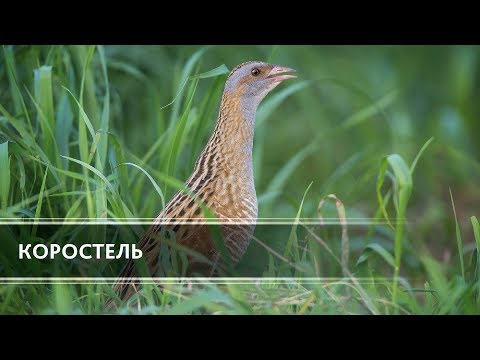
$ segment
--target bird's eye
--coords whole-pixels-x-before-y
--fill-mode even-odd
[[[254,76],[258,76],[260,74],[260,70],[258,68],[254,68],[253,70],[252,68],[251,74]]]

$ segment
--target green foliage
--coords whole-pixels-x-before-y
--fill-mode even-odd
[[[0,55],[0,218],[26,218],[37,222],[44,218],[153,218],[177,190],[182,189],[195,161],[212,132],[227,71],[245,60],[259,59],[295,68],[299,79],[282,84],[265,99],[258,110],[254,150],[254,171],[261,218],[290,219],[293,224],[279,227],[274,239],[265,238],[259,228],[239,268],[245,273],[259,271],[267,277],[257,282],[223,284],[214,280],[204,285],[169,285],[162,289],[149,284],[118,313],[188,314],[193,313],[266,314],[405,313],[409,314],[480,313],[480,227],[477,219],[480,190],[474,181],[480,177],[480,154],[478,113],[480,48],[472,46],[407,47],[305,46],[200,47],[190,46],[3,46]],[[99,282],[82,284],[0,284],[0,313],[76,313],[81,314],[102,313],[105,301],[111,294],[111,284]],[[14,236],[8,225],[0,225],[0,270],[13,277],[18,264],[15,236],[45,241],[39,225]],[[306,219],[319,220],[318,205],[322,203],[322,224],[308,225]],[[25,265],[36,271],[40,263]],[[336,205],[324,202],[325,198],[335,199]]]
[[[0,144],[0,168],[2,169],[0,177],[0,209],[6,209],[9,197],[10,183],[10,159],[8,149],[8,142],[3,142],[5,143]]]

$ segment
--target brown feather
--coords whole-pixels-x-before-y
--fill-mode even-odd
[[[189,221],[205,221],[199,202],[192,196],[180,191],[171,199],[157,218],[155,222],[141,238],[138,247],[142,250],[150,275],[155,276],[158,272],[158,262],[160,251],[162,238],[157,235],[170,231],[174,232],[176,244],[204,256],[210,263],[200,261],[192,255],[188,255],[189,264],[186,270],[187,274],[199,273],[208,276],[223,268],[229,260],[233,264],[238,263],[248,246],[254,231],[257,214],[257,200],[254,184],[252,155],[254,124],[256,107],[266,94],[278,84],[274,79],[269,82],[268,74],[274,69],[274,65],[257,62],[249,62],[238,65],[229,75],[221,101],[218,119],[212,135],[197,160],[192,174],[186,182],[186,187],[211,211],[221,223],[221,233],[229,259],[222,259],[207,225],[192,225]],[[121,300],[125,301],[139,290],[139,286],[131,278],[139,275],[134,262],[130,260],[126,265],[114,289]],[[251,77],[251,68],[262,68],[264,87],[249,87],[249,83],[254,83],[259,79]],[[114,304],[113,299],[107,304],[107,308],[112,308]],[[258,94],[250,95],[256,90]]]

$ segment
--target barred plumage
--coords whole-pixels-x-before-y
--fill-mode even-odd
[[[255,117],[256,110],[263,97],[283,80],[295,77],[291,75],[280,75],[295,70],[256,61],[251,61],[239,65],[233,69],[227,79],[221,102],[218,119],[212,135],[197,160],[192,174],[185,184],[205,206],[213,212],[218,220],[222,222],[221,232],[231,263],[236,264],[244,254],[252,237],[258,210],[253,174],[252,153]],[[176,193],[138,243],[143,252],[150,275],[156,275],[158,268],[158,260],[160,253],[160,241],[157,235],[161,230],[170,230],[174,232],[177,243],[204,256],[214,264],[207,267],[208,275],[214,274],[228,259],[220,259],[220,252],[215,245],[207,225],[192,225],[181,221],[200,221],[205,219],[201,206],[191,195],[181,191]],[[115,290],[121,299],[126,300],[139,289],[127,280],[138,275],[134,264],[131,260],[124,269]],[[189,256],[188,273],[205,270],[193,257]]]

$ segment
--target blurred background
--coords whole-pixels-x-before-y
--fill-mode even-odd
[[[198,69],[200,73],[224,64],[230,69],[242,62],[250,60],[268,61],[298,69],[297,87],[268,117],[257,126],[255,154],[255,170],[257,193],[265,199],[259,215],[265,217],[294,217],[305,189],[313,181],[304,209],[304,216],[314,217],[319,200],[328,193],[335,193],[349,208],[361,211],[365,217],[372,217],[376,207],[375,183],[380,159],[389,153],[399,153],[410,163],[422,146],[431,136],[435,139],[416,167],[409,217],[418,227],[413,233],[438,243],[455,243],[445,234],[452,234],[452,212],[448,188],[452,189],[460,220],[468,227],[470,215],[479,215],[480,191],[477,181],[480,171],[480,144],[477,140],[480,133],[479,109],[480,83],[480,48],[471,46],[214,46],[204,51]],[[111,66],[110,79],[118,110],[113,115],[114,128],[129,147],[139,152],[146,151],[157,138],[163,121],[167,121],[171,107],[159,110],[157,103],[167,105],[180,88],[180,69],[200,47],[194,46],[132,46],[107,46],[105,50]],[[298,160],[288,179],[280,184],[272,184],[281,169],[296,155]],[[199,84],[193,102],[199,102],[207,95],[204,90],[212,80],[206,79]],[[144,80],[131,75],[122,64],[129,64],[145,76]],[[176,169],[178,178],[185,178],[192,169],[188,167]],[[213,113],[207,125],[213,128],[217,113]],[[464,236],[473,241],[473,233],[469,230]],[[268,196],[273,191],[281,191],[281,196]],[[283,84],[275,91],[280,92],[287,85]],[[153,90],[144,85],[146,81]]]
[[[341,248],[344,237],[339,225],[314,228],[325,241],[323,245],[292,225],[270,228],[268,238],[258,226],[256,236],[265,242],[251,245],[239,266],[243,275],[256,274],[274,277],[297,276],[299,272],[285,258],[308,268],[307,276],[340,276],[347,267],[356,277],[391,276],[397,260],[408,283],[402,284],[401,302],[409,313],[478,313],[480,227],[475,247],[472,216],[480,217],[480,117],[480,46],[93,46],[49,46],[2,46],[0,56],[0,218],[155,217],[163,207],[159,192],[163,192],[167,201],[192,172],[194,162],[209,138],[217,120],[219,103],[228,71],[240,63],[254,59],[297,69],[298,78],[281,84],[265,98],[257,112],[254,149],[254,170],[260,218],[318,218],[318,205],[325,196],[333,193],[344,205],[348,219],[364,219],[363,226],[348,225],[348,247]],[[0,287],[1,312],[68,312],[75,298],[81,299],[81,313],[103,312],[102,295],[109,291],[89,285],[52,290],[42,284],[25,287],[14,285]],[[8,224],[0,227],[0,271],[18,277],[20,267],[28,274],[46,270],[41,261],[18,262],[18,242],[84,241],[85,237],[69,238],[60,231],[24,226],[16,233]],[[379,206],[378,189],[384,202],[401,179],[389,169],[384,184],[376,185],[383,158],[397,153],[409,169],[421,148],[432,138],[416,165],[405,215],[405,228],[395,223],[397,190],[386,206],[394,226],[388,226]],[[314,312],[359,312],[347,291],[331,297],[320,287]],[[396,306],[396,284],[391,288],[366,284],[369,296],[391,313],[386,299]],[[322,207],[322,216],[338,217],[334,201]],[[426,307],[421,310],[412,299],[417,296]],[[449,190],[455,203],[458,222],[457,228]],[[310,294],[304,291],[306,308],[310,306]],[[204,301],[208,304],[221,295],[216,293]],[[335,256],[348,260],[341,267]],[[71,265],[68,261],[59,270],[67,271]],[[162,296],[162,302],[168,308],[171,301]],[[280,297],[290,298],[292,287]],[[120,270],[107,264],[113,275]],[[384,222],[372,225],[373,218]],[[338,302],[340,307],[328,308]]]
[[[35,109],[28,96],[35,96],[40,102],[33,71],[43,65],[51,66],[54,110],[56,114],[57,137],[70,140],[59,152],[78,158],[78,138],[76,106],[62,86],[66,86],[79,99],[83,72],[85,68],[83,105],[96,131],[101,128],[102,104],[106,90],[102,65],[107,71],[109,96],[108,131],[116,135],[127,160],[145,167],[165,191],[167,201],[175,190],[165,184],[155,171],[164,171],[171,137],[185,114],[185,126],[175,163],[169,165],[168,174],[182,182],[190,175],[195,159],[208,139],[216,121],[219,102],[226,74],[200,79],[194,90],[188,76],[207,72],[224,64],[229,69],[244,61],[259,60],[295,68],[299,79],[283,83],[265,99],[258,112],[254,147],[255,179],[261,217],[294,218],[307,187],[312,184],[305,199],[301,217],[317,217],[318,202],[331,192],[344,202],[349,217],[373,218],[378,208],[376,185],[380,161],[388,154],[399,153],[409,166],[427,139],[435,138],[421,158],[413,175],[413,190],[407,213],[408,222],[407,237],[409,243],[423,243],[441,261],[450,262],[456,247],[454,219],[449,192],[451,187],[464,241],[473,245],[473,234],[469,218],[473,215],[479,216],[480,135],[480,47],[471,46],[106,46],[102,47],[103,59],[95,49],[87,66],[89,49],[85,46],[21,46],[4,48],[4,56],[15,64],[15,76],[28,108]],[[143,178],[124,191],[133,215],[141,217],[154,217],[162,209],[154,188],[137,170],[128,169],[129,180]],[[0,63],[0,102],[10,114],[19,115],[22,111],[6,61]],[[32,178],[38,192],[42,177]],[[387,239],[384,247],[392,250],[393,243]],[[354,247],[360,248],[366,243],[360,239]],[[63,216],[68,211],[66,207],[56,215]]]

